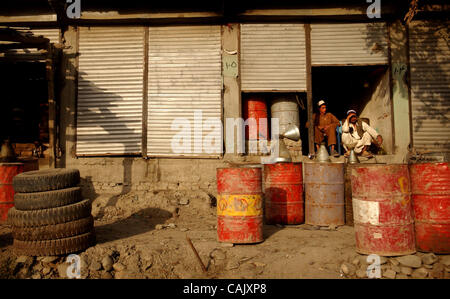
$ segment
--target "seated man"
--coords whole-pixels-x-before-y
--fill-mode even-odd
[[[355,153],[364,157],[371,158],[372,154],[367,151],[367,148],[372,144],[372,138],[377,140],[378,146],[382,146],[381,145],[383,141],[382,136],[377,133],[376,130],[371,127],[365,122],[358,118],[355,110],[349,110],[347,113],[347,117],[342,127],[342,142],[344,147],[346,151],[345,156],[349,156],[349,150],[348,145],[355,145],[354,149]]]
[[[322,99],[318,103],[319,113],[314,113],[312,118],[314,122],[314,142],[316,147],[316,151],[318,150],[320,145],[324,140],[327,135],[327,145],[331,147],[331,152],[330,154],[336,157],[339,157],[339,153],[335,150],[336,142],[336,127],[339,126],[339,120],[331,113],[327,112],[327,108],[326,104]],[[309,127],[308,122],[305,127]]]

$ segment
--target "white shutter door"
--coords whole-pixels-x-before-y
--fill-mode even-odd
[[[221,31],[220,26],[174,26],[172,27],[149,27],[148,104],[147,155],[152,156],[218,156],[222,148],[222,141],[221,130],[213,130],[203,127],[210,119],[221,122],[222,100],[221,51]],[[175,125],[172,130],[172,123],[183,122],[188,126],[183,134]],[[171,144],[180,136],[186,138],[182,148]],[[203,142],[211,139],[217,143],[211,142],[213,148],[205,149]],[[199,113],[201,111],[202,119],[198,118],[194,121],[194,113]]]
[[[78,155],[125,154],[136,154],[141,153],[142,128],[143,84],[144,54],[144,27],[80,27],[79,38],[79,65],[77,119],[77,142],[76,151]]]
[[[411,95],[412,124],[413,128],[413,146],[419,151],[450,151],[450,74],[449,21],[429,22],[421,22],[417,21],[410,24],[409,37],[410,51]]]
[[[350,23],[346,24],[311,24],[311,58],[313,66],[328,65],[359,65],[382,64],[388,64],[388,40],[387,27],[385,23]]]
[[[306,70],[305,33],[303,24],[241,24],[241,82],[243,91],[306,91]]]

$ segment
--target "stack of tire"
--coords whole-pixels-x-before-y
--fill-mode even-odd
[[[63,255],[83,251],[95,243],[95,235],[93,227],[93,218],[91,214],[91,201],[82,198],[80,187],[76,186],[80,183],[80,172],[75,169],[46,169],[48,170],[33,171],[22,173],[14,177],[13,181],[15,206],[8,211],[8,222],[12,227],[13,241],[13,247],[17,255],[40,256],[48,256]]]

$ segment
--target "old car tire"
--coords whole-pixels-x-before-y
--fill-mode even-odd
[[[95,243],[95,234],[93,230],[87,233],[72,237],[59,239],[50,240],[34,241],[23,241],[14,239],[13,245],[15,253],[19,255],[40,256],[46,256],[63,255],[67,254],[81,251],[86,249]]]
[[[47,225],[58,224],[76,220],[90,216],[91,212],[91,204],[89,198],[84,200],[70,205],[55,208],[26,211],[20,211],[13,207],[8,211],[8,221],[12,226],[25,227],[30,227]]]
[[[12,232],[13,238],[18,240],[25,241],[36,241],[58,239],[66,238],[75,236],[89,232],[92,230],[94,221],[92,216],[64,223],[58,224],[35,227],[13,227]]]
[[[73,187],[69,188],[42,192],[22,193],[14,193],[14,202],[16,210],[38,210],[43,209],[54,208],[72,204],[78,202],[82,200],[81,191],[80,187]]]
[[[80,180],[80,175],[79,170],[75,169],[69,169],[60,168],[56,169],[51,169],[32,171],[22,173],[18,175],[13,178],[13,183],[14,191],[19,193],[38,192],[61,189],[75,186],[79,184]]]

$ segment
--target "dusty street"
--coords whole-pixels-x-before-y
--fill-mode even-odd
[[[324,228],[313,227],[305,224],[290,226],[264,225],[265,242],[253,245],[240,245],[222,244],[217,241],[216,230],[216,211],[213,198],[202,192],[167,192],[163,191],[155,194],[129,194],[118,197],[114,206],[104,206],[112,198],[99,196],[93,203],[93,211],[97,241],[96,245],[81,253],[81,273],[83,278],[260,278],[340,278],[364,276],[367,268],[366,256],[356,254],[353,227],[347,226]],[[66,270],[65,257],[16,257],[12,250],[12,238],[10,226],[2,225],[0,229],[0,278],[56,278],[65,277]],[[441,263],[434,260],[422,267],[407,267],[394,261],[382,258],[382,266],[383,276],[392,275],[392,271],[398,271],[397,278],[417,277],[417,270],[425,271],[428,276],[449,277],[449,256],[441,256]],[[190,238],[207,269],[204,273],[185,237]],[[402,271],[411,272],[407,277]],[[412,257],[425,256],[419,253]]]

